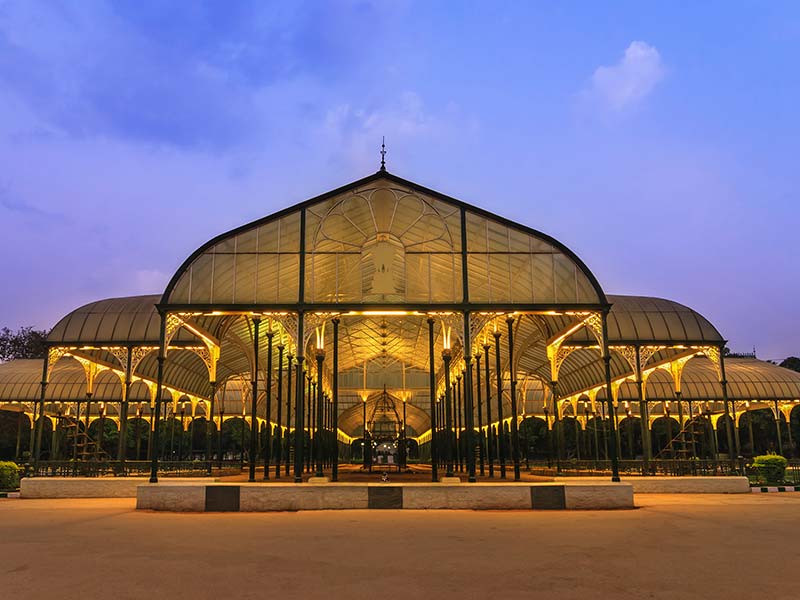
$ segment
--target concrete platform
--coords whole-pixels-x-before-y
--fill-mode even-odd
[[[376,509],[449,509],[504,510],[614,509],[633,508],[633,487],[628,483],[619,483],[586,481],[562,483],[479,483],[473,484],[421,483],[399,484],[388,483],[266,484],[237,484],[168,481],[155,484],[141,484],[137,489],[137,509],[188,512],[255,512],[317,510]]]
[[[39,498],[136,498],[138,486],[148,483],[149,477],[39,477],[35,478],[23,478],[20,483],[20,497],[24,499]],[[215,478],[169,478],[170,482],[213,482]]]
[[[729,494],[750,493],[751,489],[747,477],[741,476],[710,476],[706,477],[698,476],[674,477],[623,477],[622,482],[632,485],[634,494],[655,493],[671,494],[682,493],[692,493]],[[608,481],[608,478],[581,477],[575,478],[562,477],[556,478],[557,482],[567,484],[578,481],[597,482]]]

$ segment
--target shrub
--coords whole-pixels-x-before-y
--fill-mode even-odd
[[[0,490],[14,490],[18,488],[21,469],[16,463],[7,461],[0,461]]]
[[[762,455],[754,457],[752,467],[758,473],[761,478],[765,479],[767,484],[778,484],[783,482],[788,461],[783,456],[771,454],[772,455]]]

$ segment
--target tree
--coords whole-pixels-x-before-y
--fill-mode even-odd
[[[800,358],[796,357],[789,357],[781,362],[779,366],[796,371],[800,372]]]
[[[16,359],[29,359],[44,358],[46,354],[46,340],[48,333],[47,331],[34,329],[31,325],[27,327],[22,327],[15,332],[5,327],[0,330],[0,363]]]

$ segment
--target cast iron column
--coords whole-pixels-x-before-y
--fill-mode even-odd
[[[332,319],[333,331],[333,341],[332,388],[333,401],[332,412],[332,426],[334,441],[334,453],[332,465],[332,482],[338,481],[339,442],[338,441],[338,328],[340,320],[337,318]]]
[[[450,371],[451,353],[450,349],[445,349],[441,352],[444,363],[445,391],[445,431],[446,435],[445,450],[446,472],[446,477],[454,477],[453,452],[453,431],[451,399],[452,394],[450,382]]]
[[[367,400],[366,396],[362,398],[363,422],[363,435],[362,454],[363,468],[371,470],[371,443],[368,438],[369,438],[367,427]]]
[[[486,392],[487,427],[486,442],[486,455],[488,463],[488,473],[490,478],[494,478],[494,440],[492,434],[491,392],[490,377],[490,367],[489,354],[490,346],[487,342],[483,344],[484,356],[484,368]]]
[[[609,412],[609,426],[611,429],[611,441],[609,445],[611,457],[612,475],[612,481],[619,482],[619,471],[617,446],[614,441],[617,437],[614,419],[615,411],[613,404],[612,386],[611,379],[611,368],[610,366],[611,358],[608,346],[607,317],[607,311],[603,311],[602,318],[603,359],[605,370],[607,404]]]
[[[454,414],[455,432],[455,453],[459,471],[463,471],[463,460],[461,444],[462,438],[462,434],[461,430],[462,424],[462,376],[460,373],[456,375],[456,382],[454,394],[454,406],[455,410]]]
[[[431,430],[430,452],[431,458],[431,472],[432,482],[438,482],[438,475],[437,444],[436,440],[437,434],[437,413],[435,397],[436,395],[435,384],[434,339],[434,319],[429,317],[427,320],[429,333],[429,382],[430,404]]]
[[[513,327],[515,320],[511,315],[506,320],[508,328],[508,344],[510,380],[511,408],[512,415],[511,426],[511,442],[512,456],[514,468],[514,480],[519,482],[520,478],[519,435],[517,419],[518,413],[517,408],[516,385],[516,371],[513,360]]]
[[[502,390],[503,384],[501,368],[501,359],[500,340],[501,334],[498,330],[493,333],[495,341],[496,367],[497,395],[498,425],[497,429],[498,445],[498,451],[500,463],[500,467],[501,479],[506,479],[506,461],[505,434],[503,426]]]
[[[251,416],[249,454],[248,458],[249,473],[248,482],[255,482],[257,443],[257,415],[258,380],[259,358],[259,338],[260,318],[253,318],[253,341],[254,355],[252,381]],[[221,433],[222,423],[220,423],[220,431]],[[224,396],[222,401],[224,404]]]
[[[281,463],[283,456],[283,435],[281,427],[282,419],[282,400],[283,378],[283,363],[284,345],[280,342],[277,347],[278,351],[277,396],[276,400],[277,408],[277,434],[275,460],[275,478],[278,479],[281,477]]]
[[[290,477],[290,462],[292,441],[291,440],[291,429],[292,415],[291,411],[292,389],[293,356],[290,351],[287,355],[287,363],[286,368],[287,372],[286,405],[286,434],[285,438],[286,444],[284,473],[286,477]]]
[[[264,452],[264,471],[263,480],[269,480],[270,463],[272,452],[272,424],[271,422],[272,414],[271,410],[272,406],[272,382],[273,352],[273,343],[274,333],[271,329],[267,332],[268,348],[266,378],[266,399],[265,418],[266,436]]]
[[[485,475],[485,457],[482,414],[481,381],[481,377],[480,364],[481,356],[480,352],[476,352],[475,356],[476,378],[476,394],[478,418],[479,446],[479,469],[481,477]]]
[[[297,350],[295,410],[295,434],[294,479],[295,483],[302,483],[303,459],[303,423],[304,401],[303,396],[305,387],[303,382],[304,340],[304,330],[303,332],[304,318],[302,311],[298,316]]]
[[[156,412],[152,441],[153,448],[151,454],[151,464],[150,483],[158,483],[157,473],[158,471],[159,453],[158,447],[159,443],[159,435],[160,401],[162,393],[163,379],[163,369],[166,356],[166,314],[161,313],[159,352],[157,359],[157,371],[156,404],[155,408]],[[89,413],[87,404],[87,417]]]
[[[317,372],[316,393],[317,391],[316,428],[315,438],[316,462],[316,477],[324,477],[323,466],[323,445],[318,438],[322,433],[323,427],[323,397],[322,374],[323,363],[325,354],[323,349],[317,349],[316,356]]]

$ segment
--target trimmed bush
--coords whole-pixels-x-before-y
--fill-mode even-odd
[[[779,455],[769,454],[771,455],[762,455],[754,457],[752,465],[753,469],[765,480],[767,484],[779,484],[783,482],[786,468],[788,464],[787,459]]]
[[[19,486],[19,482],[20,474],[22,470],[16,463],[8,461],[0,461],[0,490],[16,490]]]

